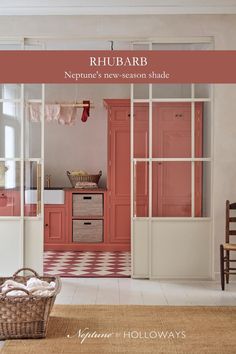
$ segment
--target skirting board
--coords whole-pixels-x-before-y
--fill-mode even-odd
[[[138,279],[155,280],[161,280],[178,281],[214,281],[215,279],[209,277],[205,278],[201,277],[175,277],[177,278],[169,277],[150,277],[150,278],[146,276],[142,275],[135,275],[130,277],[133,279]]]
[[[215,275],[213,280],[218,281],[220,281],[220,272],[215,272]],[[236,275],[231,275],[230,278],[230,282],[236,282]]]

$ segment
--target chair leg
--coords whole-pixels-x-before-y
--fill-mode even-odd
[[[226,277],[226,282],[228,285],[229,281],[229,252],[227,249],[226,254],[226,272],[227,270]]]
[[[224,269],[224,250],[223,245],[220,245],[220,265],[221,281],[221,286],[222,290],[225,290],[225,284]]]

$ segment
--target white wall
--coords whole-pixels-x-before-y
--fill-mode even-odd
[[[31,18],[25,17],[9,17],[7,16],[0,18],[0,30],[1,36],[9,37],[30,36],[53,36],[95,38],[108,37],[113,40],[118,37],[139,39],[160,37],[213,36],[215,43],[215,49],[224,50],[236,49],[236,15],[154,15],[152,16],[111,16],[95,16],[89,17],[67,16],[55,17],[51,16],[39,17],[35,16]],[[236,165],[235,161],[236,151],[236,145],[235,141],[236,131],[235,117],[236,107],[236,85],[225,85],[215,85],[214,114],[214,162],[213,209],[213,230],[215,245],[215,271],[217,272],[219,268],[219,245],[224,237],[224,204],[226,199],[236,200]],[[99,136],[98,141],[105,137]],[[58,161],[60,156],[55,157]],[[93,123],[92,118],[89,124]]]

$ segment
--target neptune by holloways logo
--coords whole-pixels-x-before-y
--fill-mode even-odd
[[[80,339],[80,343],[82,344],[88,339],[97,339],[95,338],[104,339],[108,339],[115,335],[115,333],[103,332],[100,333],[96,331],[90,331],[89,328],[85,328],[83,329],[79,329],[75,334],[71,335],[67,335],[67,338],[78,338]]]
[[[178,331],[159,331],[155,330],[147,331],[138,331],[134,330],[128,331],[124,331],[123,333],[117,332],[116,333],[112,332],[104,332],[90,331],[90,329],[86,327],[85,329],[80,329],[72,335],[67,335],[67,338],[79,338],[81,345],[88,339],[109,339],[113,337],[119,337],[125,340],[129,339],[133,340],[137,340],[137,339],[141,340],[145,339],[146,340],[161,340],[186,339],[186,332],[182,330]]]

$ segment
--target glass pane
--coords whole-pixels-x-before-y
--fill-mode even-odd
[[[154,158],[160,157],[161,158],[178,158],[191,157],[191,103],[165,103],[153,103],[152,122],[152,140],[153,149],[152,153]]]
[[[195,93],[194,94],[195,98],[210,98],[211,91],[210,90],[210,85],[206,84],[196,84],[194,85],[194,89]]]
[[[131,43],[127,41],[117,41],[105,40],[88,40],[68,39],[64,40],[56,39],[47,39],[45,42],[45,49],[48,50],[113,50],[131,50]]]
[[[4,41],[5,40],[0,40],[0,51],[3,50],[21,50],[22,48],[22,44],[15,41],[8,40]]]
[[[29,100],[41,100],[42,98],[42,85],[40,84],[25,84],[25,92],[24,92],[26,103]]]
[[[16,161],[7,160],[5,161],[0,161],[0,216],[20,216],[20,162]]]
[[[44,50],[44,41],[39,40],[37,39],[25,38],[24,41],[24,50]]]
[[[11,102],[0,103],[0,157],[7,158],[20,158],[20,145],[21,127],[21,123],[20,104]]]
[[[134,84],[134,99],[148,99],[149,97],[149,85],[147,84]]]
[[[35,102],[31,102],[26,105],[25,116],[25,157],[28,158],[40,158],[41,156],[41,117],[42,119],[41,114],[42,104]]]
[[[147,162],[137,162],[134,166],[134,215],[137,217],[148,217],[149,195],[148,183],[149,179],[149,163]]]
[[[25,158],[41,158],[41,123],[42,105],[41,101],[42,97],[42,84],[29,84],[25,86],[25,99],[26,103],[25,108]]]
[[[0,98],[3,99],[11,100],[20,99],[21,95],[21,88],[20,84],[0,84]]]
[[[172,98],[191,98],[191,85],[189,84],[153,84],[152,91],[152,97],[153,99]]]
[[[153,162],[152,167],[152,217],[191,217],[191,162]]]
[[[37,162],[33,161],[27,161],[29,162],[25,162],[25,174],[24,178],[25,178],[24,184],[25,188],[24,209],[25,216],[36,216],[37,214]]]
[[[211,106],[210,102],[197,102],[195,108],[195,157],[202,157],[209,158],[211,155]]]
[[[149,155],[149,108],[148,104],[144,103],[135,103],[134,106],[134,157],[137,158],[147,158]]]
[[[207,50],[212,49],[212,43],[208,43],[210,42],[206,43],[153,43],[152,48],[154,50],[176,50],[180,51],[185,50]]]
[[[133,50],[149,50],[149,43],[133,43]]]
[[[211,187],[210,189],[211,183],[211,163],[209,162],[195,162],[195,217],[210,217],[211,215]]]

